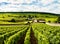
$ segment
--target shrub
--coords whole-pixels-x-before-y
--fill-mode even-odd
[[[15,19],[11,19],[11,22],[16,22]]]
[[[54,23],[57,23],[57,21],[54,21]]]
[[[58,17],[57,22],[60,23],[60,17]]]
[[[51,23],[51,21],[48,21],[48,23]]]

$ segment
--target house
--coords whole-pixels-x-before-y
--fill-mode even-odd
[[[36,23],[38,21],[36,19],[32,21]]]
[[[37,22],[41,23],[45,23],[46,22],[45,19],[38,19]]]
[[[38,23],[36,22],[41,23],[45,23],[45,19],[34,19],[33,22]]]

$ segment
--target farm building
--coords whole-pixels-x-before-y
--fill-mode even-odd
[[[45,19],[38,19],[37,22],[41,23],[45,23]]]
[[[45,19],[34,19],[33,22],[37,23],[37,22],[41,23],[45,23]]]
[[[32,21],[36,23],[38,21],[36,19]]]

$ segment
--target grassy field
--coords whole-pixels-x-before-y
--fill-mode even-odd
[[[0,26],[0,44],[60,44],[60,26],[50,26],[46,24],[40,23],[32,23],[31,25],[27,25],[13,26]]]

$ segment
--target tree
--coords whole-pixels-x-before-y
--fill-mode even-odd
[[[25,15],[22,17],[27,17]]]
[[[4,15],[3,18],[5,18]]]
[[[10,17],[10,15],[7,16]]]
[[[34,16],[31,17],[34,18]]]
[[[57,21],[54,21],[54,23],[57,23]]]
[[[57,22],[60,23],[60,17],[58,17]]]
[[[11,19],[11,22],[16,22],[15,19]]]
[[[37,18],[36,14],[35,17]]]
[[[21,17],[23,16],[19,16],[19,18]]]
[[[28,17],[29,22],[31,19],[32,21],[32,18],[30,14]]]
[[[27,24],[30,25],[30,22],[28,20]]]
[[[48,23],[51,23],[51,21],[48,21]]]
[[[31,15],[29,15],[28,18],[31,18]]]

